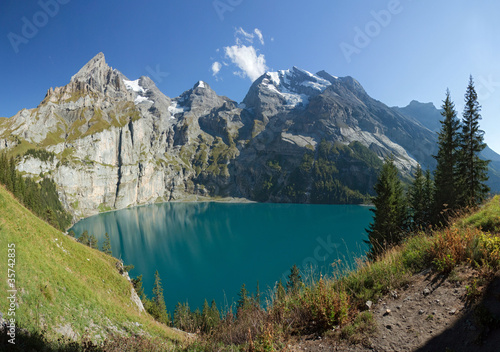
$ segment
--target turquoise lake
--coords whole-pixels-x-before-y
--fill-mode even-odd
[[[100,214],[80,221],[72,228],[78,236],[85,230],[97,237],[101,248],[105,232],[110,235],[113,255],[126,263],[136,266],[130,273],[131,278],[142,274],[146,294],[151,297],[155,270],[159,271],[162,280],[167,307],[172,312],[177,302],[188,302],[192,309],[202,306],[205,298],[210,302],[214,298],[220,308],[237,301],[240,287],[244,282],[249,292],[254,292],[258,281],[262,293],[268,292],[280,278],[285,282],[291,267],[295,264],[308,276],[314,267],[316,273],[331,274],[334,270],[332,264],[340,259],[345,263],[352,263],[354,258],[365,253],[367,247],[363,240],[367,239],[366,229],[373,218],[368,207],[347,205],[258,204],[210,203],[163,203]]]

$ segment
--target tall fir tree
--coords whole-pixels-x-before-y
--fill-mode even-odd
[[[90,242],[90,238],[87,230],[84,230],[83,232],[78,239],[79,242],[83,244],[88,246]]]
[[[112,254],[110,238],[109,234],[106,231],[105,235],[105,239],[103,243],[102,250],[105,254],[112,256]]]
[[[276,295],[275,297],[277,301],[283,302],[286,296],[286,291],[281,279],[280,279],[277,284],[276,291]]]
[[[441,122],[441,128],[438,134],[438,153],[433,157],[437,160],[437,165],[434,174],[435,191],[434,196],[434,223],[446,222],[447,216],[445,210],[455,211],[458,207],[459,187],[460,176],[458,168],[460,139],[460,130],[461,124],[456,112],[454,103],[451,99],[450,91],[446,90],[446,99],[443,102],[441,115],[444,117]]]
[[[489,187],[485,183],[488,179],[487,173],[489,161],[480,159],[479,154],[486,146],[483,140],[484,132],[479,128],[480,114],[481,107],[477,99],[477,94],[475,90],[473,79],[471,75],[469,81],[465,96],[465,104],[463,113],[462,130],[460,137],[460,152],[459,156],[458,169],[460,177],[459,184],[460,193],[458,202],[461,207],[475,206],[484,201],[489,191]]]
[[[91,234],[89,237],[88,247],[89,245],[89,247],[94,249],[98,249],[98,241],[95,235]]]
[[[434,204],[435,184],[432,178],[431,173],[429,169],[427,169],[424,176],[425,178],[423,193],[424,193],[424,205],[425,203],[424,212],[424,222],[422,225],[426,227],[432,225],[434,216]]]
[[[422,170],[420,165],[418,165],[415,173],[413,182],[409,190],[409,205],[413,222],[412,223],[412,229],[421,228],[424,223],[425,211],[426,205],[424,200],[424,196],[425,178]]]
[[[430,171],[428,170],[424,173],[419,165],[418,165],[415,173],[413,182],[409,190],[408,199],[409,197],[409,204],[412,220],[412,230],[421,229],[426,227],[431,224],[433,189],[433,183],[430,175]]]
[[[287,291],[288,293],[293,295],[298,294],[302,285],[302,279],[300,274],[300,270],[295,263],[290,270],[290,274],[288,276],[288,280],[286,285],[287,287]]]
[[[163,293],[163,289],[160,276],[157,270],[155,272],[155,280],[153,290],[153,295],[152,300],[155,306],[155,312],[153,316],[156,320],[167,325],[171,324],[170,323],[170,318],[166,308],[166,305]]]
[[[370,209],[374,214],[373,221],[367,230],[368,234],[368,243],[370,247],[368,254],[369,259],[374,259],[384,252],[386,248],[400,243],[403,237],[407,221],[406,203],[401,182],[398,176],[398,170],[394,163],[393,157],[386,159],[384,163],[376,184],[374,188],[376,195],[372,200],[375,208]]]
[[[247,289],[245,284],[242,284],[242,285],[238,294],[239,298],[237,302],[237,314],[239,315],[244,310],[250,307],[251,303],[251,298],[249,297],[249,293]]]

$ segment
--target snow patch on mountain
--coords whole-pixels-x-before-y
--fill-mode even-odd
[[[175,118],[174,115],[182,113],[184,113],[190,110],[190,109],[181,105],[180,105],[178,100],[172,100],[171,104],[168,108],[169,113],[170,111],[171,117],[171,118]]]
[[[123,81],[127,89],[127,90],[131,90],[137,93],[143,93],[147,92],[139,85],[139,79],[133,81],[123,80]]]
[[[285,100],[287,106],[292,107],[306,107],[309,103],[310,98],[320,94],[332,83],[327,80],[322,78],[307,71],[294,67],[292,69],[286,70],[280,70],[276,72],[268,72],[266,73],[262,82],[263,86],[272,92],[277,93]]]

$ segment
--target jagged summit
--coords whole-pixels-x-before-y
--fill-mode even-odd
[[[92,90],[103,93],[108,93],[112,94],[122,90],[123,93],[125,87],[122,81],[127,78],[120,72],[113,69],[106,63],[104,54],[101,52],[94,57],[77,72],[71,79],[70,84],[73,83],[77,84],[79,88],[86,88],[85,84]]]
[[[95,77],[96,78],[112,70],[106,63],[104,53],[100,52],[84,65],[76,74],[71,77],[71,82],[86,81],[91,77]]]

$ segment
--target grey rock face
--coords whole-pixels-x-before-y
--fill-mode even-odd
[[[323,140],[335,145],[329,162],[335,165],[335,177],[342,186],[365,194],[370,192],[376,179],[376,164],[373,160],[393,154],[401,171],[408,175],[418,162],[426,164],[432,152],[432,133],[415,121],[370,98],[357,81],[349,77],[337,78],[322,71],[315,75],[295,67],[289,70],[267,73],[254,82],[242,104],[216,94],[206,82],[197,82],[191,89],[172,99],[161,93],[150,78],[144,76],[132,81],[106,64],[102,52],[86,64],[64,87],[51,88],[37,109],[23,110],[9,119],[0,119],[0,149],[25,150],[29,148],[43,148],[55,154],[54,162],[43,161],[21,154],[17,168],[28,175],[49,174],[57,184],[61,200],[77,219],[102,211],[161,201],[169,201],[192,196],[232,196],[279,202],[314,202],[309,193],[312,180],[303,180],[305,192],[295,195],[292,186],[300,179],[306,154],[316,159],[319,154],[318,147]]]

